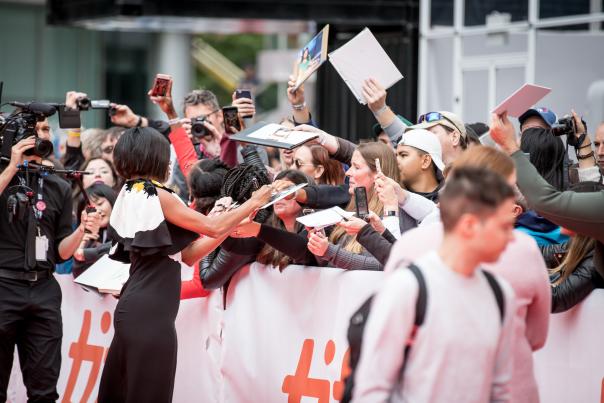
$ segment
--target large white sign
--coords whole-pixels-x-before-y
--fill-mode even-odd
[[[176,324],[179,346],[174,403],[203,402],[217,403],[262,402],[337,402],[343,387],[342,378],[347,374],[346,359],[347,349],[346,333],[350,316],[381,282],[383,272],[347,272],[337,269],[291,266],[282,271],[255,264],[238,272],[231,282],[226,303],[227,309],[223,311],[223,296],[219,290],[208,297],[182,301]],[[546,347],[535,355],[537,376],[542,402],[601,402],[604,367],[604,353],[600,348],[604,327],[601,316],[604,306],[604,292],[596,290],[583,304],[566,313],[554,315],[550,323],[550,333]],[[73,283],[71,276],[56,275],[64,294],[62,307],[64,327],[61,371],[58,387],[61,402],[95,402],[103,365],[113,333],[113,313],[117,300],[110,296],[102,297],[85,291]],[[8,402],[21,403],[27,400],[18,369],[11,376]]]

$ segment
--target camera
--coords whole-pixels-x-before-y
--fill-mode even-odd
[[[36,137],[34,148],[28,150],[23,153],[27,156],[35,155],[44,158],[48,157],[53,151],[53,144],[48,140],[37,138],[36,127],[37,122],[42,121],[47,117],[53,115],[56,111],[56,107],[52,105],[34,102],[26,103],[13,102],[11,104],[18,107],[12,114],[7,117],[0,120],[0,148],[2,156],[10,159],[12,146],[24,139],[32,136]]]
[[[24,193],[18,192],[17,193],[10,195],[7,199],[8,220],[9,224],[16,220],[20,221],[24,219],[29,206],[29,199]]]
[[[194,137],[198,138],[202,138],[211,134],[207,129],[204,124],[206,118],[202,116],[203,117],[199,117],[191,118],[191,133]]]
[[[81,97],[76,100],[76,105],[78,110],[82,111],[86,111],[90,109],[91,104],[91,100],[89,98],[85,97]]]
[[[254,165],[264,170],[266,169],[261,159],[255,146],[250,144],[248,144],[241,148],[241,154],[245,164],[246,163],[249,165]]]
[[[565,116],[557,121],[551,128],[551,131],[554,136],[563,136],[561,135],[573,136],[576,131],[576,127],[575,122],[572,116]]]
[[[111,106],[111,101],[107,100],[92,100],[86,97],[81,97],[76,100],[76,106],[78,111],[87,111],[91,109],[104,109],[108,110],[109,116],[113,116],[116,112],[116,108]]]

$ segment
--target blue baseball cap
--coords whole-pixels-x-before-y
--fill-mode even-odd
[[[541,106],[539,107],[530,109],[523,113],[518,119],[522,127],[525,120],[532,116],[538,116],[550,127],[556,123],[557,117],[555,113],[550,109],[546,107]]]

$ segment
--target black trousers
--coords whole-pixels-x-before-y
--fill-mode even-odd
[[[58,398],[56,387],[59,375],[61,362],[62,321],[60,308],[62,296],[60,286],[52,275],[51,277],[33,282],[0,278],[0,402],[5,402],[7,398],[7,389],[12,366],[15,346],[16,344],[24,382],[27,389],[28,402],[55,402]]]

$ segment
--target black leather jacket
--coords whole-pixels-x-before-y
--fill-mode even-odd
[[[310,265],[317,265],[316,258],[306,247],[306,232],[303,228],[298,235],[284,230],[272,227],[263,223],[257,238],[247,238],[237,239],[228,237],[222,244],[215,258],[209,266],[200,267],[200,279],[205,289],[216,289],[226,285],[232,276],[245,265],[255,261],[258,254],[266,243],[283,253],[291,257],[293,264]]]
[[[552,287],[552,313],[557,313],[566,311],[579,303],[589,295],[595,288],[604,288],[604,280],[600,275],[596,269],[593,257],[595,252],[592,250],[587,255],[577,266],[570,276],[564,281],[556,286]],[[551,248],[543,248],[545,261],[549,264],[560,258],[554,255],[566,252],[567,242]],[[553,283],[559,279],[560,273],[554,273],[549,280]]]

